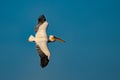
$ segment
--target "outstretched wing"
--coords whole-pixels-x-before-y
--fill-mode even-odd
[[[49,50],[47,46],[48,37],[47,36],[46,31],[48,24],[48,22],[46,20],[44,15],[43,15],[39,17],[38,20],[38,24],[36,28],[35,40],[37,41],[35,41],[37,46],[36,47],[40,57],[41,57],[41,66],[44,67],[48,64],[49,60],[50,54]]]
[[[46,19],[44,15],[41,15],[38,19],[38,23],[35,29],[35,32],[37,32],[41,24],[42,25],[46,20]]]
[[[42,68],[46,67],[49,61],[47,54],[46,56],[45,54],[41,49],[38,44],[37,46],[36,44],[36,48],[38,53],[40,57],[40,61],[41,63],[40,64]]]

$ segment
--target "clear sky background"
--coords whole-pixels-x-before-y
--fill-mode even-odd
[[[1,0],[0,3],[0,80],[120,80],[120,0],[18,0]],[[30,34],[35,34],[34,29],[37,23],[37,19],[41,14],[45,15],[49,24],[47,34],[53,34],[65,40],[67,43],[61,43],[57,42],[49,44],[49,48],[51,52],[51,56],[49,65],[43,69],[40,66],[39,62],[39,57],[36,51],[34,43],[30,43],[27,41]]]

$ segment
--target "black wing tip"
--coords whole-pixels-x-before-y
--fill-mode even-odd
[[[44,54],[38,45],[36,45],[36,48],[39,54],[40,60],[40,66],[43,68],[47,66],[49,62],[48,56]]]
[[[48,65],[49,61],[48,57],[46,56],[45,56],[41,58],[41,64],[40,64],[42,68],[46,67]]]
[[[42,22],[46,21],[46,19],[43,13],[40,17],[39,15],[38,22],[39,24],[39,22],[44,23]]]

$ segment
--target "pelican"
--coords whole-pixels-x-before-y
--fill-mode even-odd
[[[41,63],[40,64],[42,68],[46,67],[48,65],[50,58],[50,52],[47,45],[49,44],[47,43],[54,42],[57,40],[60,42],[64,42],[65,41],[53,35],[51,35],[48,37],[46,32],[47,26],[48,28],[48,23],[44,15],[41,15],[38,19],[38,23],[35,29],[36,34],[34,35],[36,36],[30,35],[30,37],[28,39],[29,42],[35,42],[36,44],[36,49],[39,55],[41,60],[40,59]]]

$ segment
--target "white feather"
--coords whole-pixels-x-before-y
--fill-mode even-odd
[[[35,41],[35,37],[32,35],[31,34],[28,40],[30,42],[31,42]]]
[[[40,26],[35,36],[35,41],[38,46],[39,44],[39,46],[41,49],[45,54],[46,55],[48,56],[48,60],[50,56],[50,52],[47,46],[48,37],[47,36],[46,31],[48,24],[48,22],[46,21],[41,25]]]

